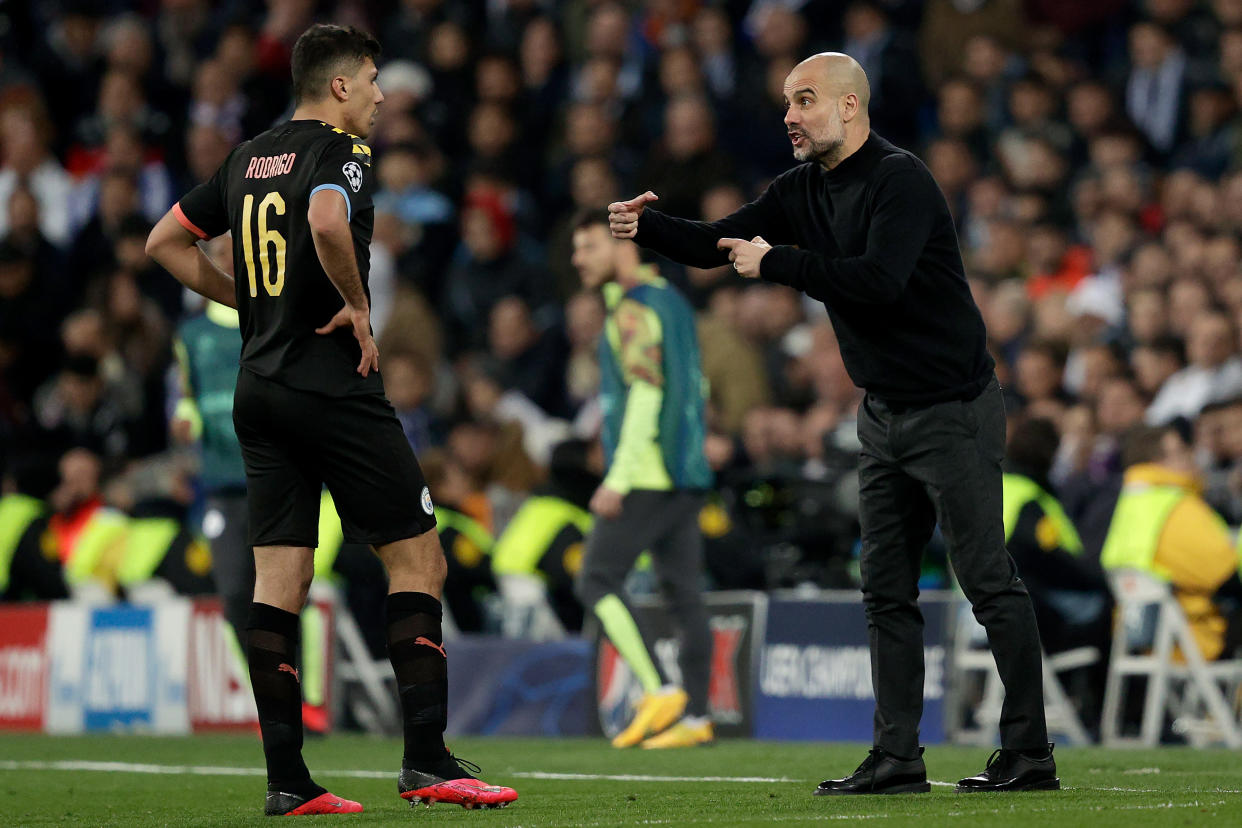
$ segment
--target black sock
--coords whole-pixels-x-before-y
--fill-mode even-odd
[[[257,707],[267,768],[268,790],[294,794],[308,799],[327,792],[312,781],[301,754],[303,739],[300,684],[297,670],[300,626],[298,615],[266,604],[251,603],[247,628],[247,654],[250,678]]]
[[[387,636],[389,654],[397,680],[402,709],[404,737],[404,760],[407,768],[428,769],[439,765],[446,757],[443,734],[447,721],[447,661],[442,645],[442,608],[440,602],[429,594],[414,592],[401,592],[388,595],[387,613],[388,617]]]

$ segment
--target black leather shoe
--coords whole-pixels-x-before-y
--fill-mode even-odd
[[[926,768],[922,758],[923,748],[919,748],[919,755],[911,760],[897,757],[878,747],[873,747],[867,757],[853,774],[843,779],[827,780],[821,783],[814,792],[815,796],[875,794],[925,793],[930,791],[930,784],[927,779]]]
[[[1050,742],[1046,756],[1040,757],[1012,750],[1000,749],[992,754],[984,771],[978,775],[960,780],[955,788],[958,793],[1060,790],[1060,781],[1056,774],[1056,765],[1052,754],[1053,746]]]

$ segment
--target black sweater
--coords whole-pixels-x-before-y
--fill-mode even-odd
[[[715,246],[722,236],[749,240],[758,235],[774,246],[761,260],[762,279],[788,285],[824,302],[839,340],[844,363],[855,384],[882,399],[901,404],[925,404],[976,397],[991,378],[995,364],[986,349],[985,327],[966,280],[954,226],[944,197],[926,166],[916,157],[872,133],[862,147],[829,172],[816,163],[804,163],[778,176],[758,198],[724,219],[709,223],[674,218],[647,208],[641,215],[635,242],[692,267],[710,268],[728,264],[728,254]]]

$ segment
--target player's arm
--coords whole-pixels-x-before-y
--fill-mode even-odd
[[[308,221],[317,255],[325,273],[341,295],[345,303],[344,308],[325,325],[316,331],[321,334],[327,334],[341,327],[351,326],[362,352],[357,372],[366,378],[371,370],[378,370],[378,350],[371,331],[369,303],[361,279],[354,250],[352,233],[349,226],[349,204],[343,191],[338,188],[322,188],[312,194],[308,211]]]
[[[203,421],[194,390],[188,352],[182,339],[178,336],[173,343],[173,350],[178,369],[179,396],[172,416],[171,431],[176,440],[183,444],[193,443],[201,437],[203,429]]]
[[[649,470],[650,450],[658,437],[660,412],[663,404],[664,382],[662,355],[662,332],[658,316],[650,308],[631,300],[623,300],[617,311],[617,320],[621,341],[620,361],[623,374],[629,389],[621,429],[611,464],[596,496],[603,503],[592,502],[592,511],[604,517],[615,517],[620,510],[620,499],[635,487],[635,483]]]
[[[186,227],[178,214],[181,205],[175,205],[158,222],[149,235],[145,248],[146,254],[158,263],[182,284],[204,297],[232,308],[237,308],[234,279],[218,267],[198,246],[198,241],[206,237]]]

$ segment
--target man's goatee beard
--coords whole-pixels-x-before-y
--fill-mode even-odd
[[[794,155],[799,162],[813,162],[818,163],[829,169],[833,168],[840,162],[842,151],[844,147],[844,139],[822,142],[813,140],[806,136],[809,146],[801,150],[795,150]]]

